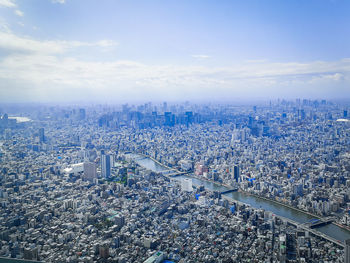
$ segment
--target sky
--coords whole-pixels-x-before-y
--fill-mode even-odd
[[[280,98],[339,99],[350,98],[350,1],[346,0],[205,0],[0,0],[0,102],[88,102],[185,101],[226,102],[244,100],[267,100]]]

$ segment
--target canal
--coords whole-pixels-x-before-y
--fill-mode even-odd
[[[231,192],[224,195],[238,201],[248,204],[255,208],[261,208],[267,211],[270,211],[276,215],[284,217],[292,220],[296,222],[303,223],[310,221],[313,217],[305,213],[277,204],[273,202],[256,197],[240,192]],[[317,228],[317,230],[329,236],[338,240],[343,241],[350,238],[350,231],[339,227],[333,224],[330,224]],[[151,159],[140,155],[134,154],[130,154],[130,157],[136,161],[139,165],[156,172],[160,172],[168,170]],[[217,191],[225,191],[230,189],[226,187],[212,182],[191,177],[184,175],[176,177],[173,178],[180,181],[186,178],[191,178],[194,186],[195,184],[197,186],[202,185],[207,189]]]

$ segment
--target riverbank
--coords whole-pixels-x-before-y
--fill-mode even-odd
[[[288,208],[298,212],[303,213],[315,218],[322,219],[322,217],[304,210],[297,208],[285,203],[266,197],[253,193],[239,189],[239,191],[245,194],[250,195],[257,198],[263,199],[263,200],[272,202],[276,204],[281,205]],[[211,180],[203,177],[199,177],[195,176],[192,174],[186,174],[186,176],[200,180],[202,180],[218,185],[229,188],[233,188],[234,187],[228,185]],[[169,167],[159,162],[159,161],[152,157],[144,154],[139,154],[147,158],[148,158],[155,162],[166,169],[173,170],[179,173],[183,173],[175,169]],[[348,229],[344,227],[344,229],[345,229],[350,231],[350,228]]]
[[[272,202],[276,204],[281,205],[288,208],[308,215],[316,218],[321,219],[321,217],[319,216],[303,210],[284,203],[273,199],[258,195],[257,194],[246,191],[245,191],[240,188],[238,191],[244,194],[245,194],[268,201]],[[194,178],[199,180],[203,180],[211,183],[229,188],[233,188],[234,187],[225,184],[210,180],[206,178],[193,176],[194,175],[187,174],[186,176]]]
[[[339,245],[345,240],[350,239],[350,231],[345,227],[338,224],[330,224],[317,228],[317,231],[309,228],[303,224],[314,218],[321,218],[318,216],[313,214],[280,202],[275,200],[274,200],[251,193],[243,191],[237,191],[222,195],[223,198],[230,197],[235,203],[240,202],[243,204],[256,208],[261,208],[274,214],[280,218],[286,218],[298,225],[302,228],[321,236],[338,244]],[[234,188],[230,186],[204,178],[195,176],[193,173],[189,175],[182,175],[175,177],[167,177],[171,179],[181,181],[185,178],[193,178],[193,185],[198,185],[196,186],[204,185],[206,189],[213,191],[218,191],[222,192]],[[138,156],[142,156],[137,162],[142,166],[160,173],[163,171],[171,169],[175,171],[177,169],[172,169],[161,163],[153,158],[143,154],[135,154],[136,160]]]
[[[311,213],[307,211],[294,207],[290,205],[267,197],[261,196],[257,194],[246,191],[240,190],[242,193],[250,195],[255,197],[258,198],[275,203],[279,205],[281,205],[290,209],[292,209],[299,212],[304,213],[310,216],[320,219],[322,219],[323,218],[319,216]]]
[[[150,159],[156,163],[160,166],[164,167],[165,169],[174,171],[179,173],[183,173],[173,168],[169,167],[162,163],[161,163],[157,160],[151,156],[149,156],[145,154],[140,153],[136,153],[136,154],[144,156],[145,158],[149,158]]]
[[[311,233],[316,236],[320,237],[335,244],[340,247],[343,248],[345,247],[344,243],[338,240],[316,230],[308,227],[293,220],[279,215],[275,215],[276,217],[290,224],[296,226],[294,227],[300,228]],[[250,205],[243,202],[239,201],[227,196],[223,196],[223,198],[228,200],[228,201],[232,203],[236,203],[240,205]]]
[[[309,212],[292,206],[276,200],[255,194],[253,193],[240,190],[241,192],[255,197],[258,198],[275,203],[296,211],[307,214],[310,216],[315,217],[319,219],[323,219],[320,216]],[[341,228],[350,232],[350,227],[340,224],[336,222],[332,222],[331,224],[333,224]]]
[[[201,177],[198,177],[194,175],[190,174],[186,174],[186,176],[190,177],[195,179],[202,180],[218,185],[225,187],[230,188],[232,189],[233,187],[219,182],[213,181],[209,179]]]
[[[333,222],[331,223],[337,226],[350,232],[350,227],[346,226],[336,222]]]

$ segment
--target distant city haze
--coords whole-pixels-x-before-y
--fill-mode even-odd
[[[350,97],[350,1],[335,0],[323,1],[260,1],[256,0],[242,1],[207,1],[203,0],[151,1],[133,1],[51,0],[36,1],[32,0],[0,0],[0,102],[98,102],[177,101],[227,102],[232,101],[305,98],[316,99],[346,99]]]

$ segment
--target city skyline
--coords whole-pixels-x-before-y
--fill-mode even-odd
[[[350,165],[349,140],[350,136],[349,103],[338,103],[332,100],[276,100],[264,105],[232,105],[180,103],[146,103],[142,105],[123,104],[118,106],[42,105],[28,107],[0,105],[0,262],[31,260],[38,262],[115,262],[121,263],[142,262],[146,263],[239,262],[322,262],[347,263],[349,258],[350,222]]]
[[[30,1],[0,0],[0,92],[1,102],[104,102],[110,103],[146,101],[175,101],[182,100],[212,102],[286,98],[335,99],[348,98],[350,62],[349,12],[350,3],[346,1],[225,1],[216,2],[204,1],[150,1],[146,2],[138,1],[44,1],[38,2]]]

